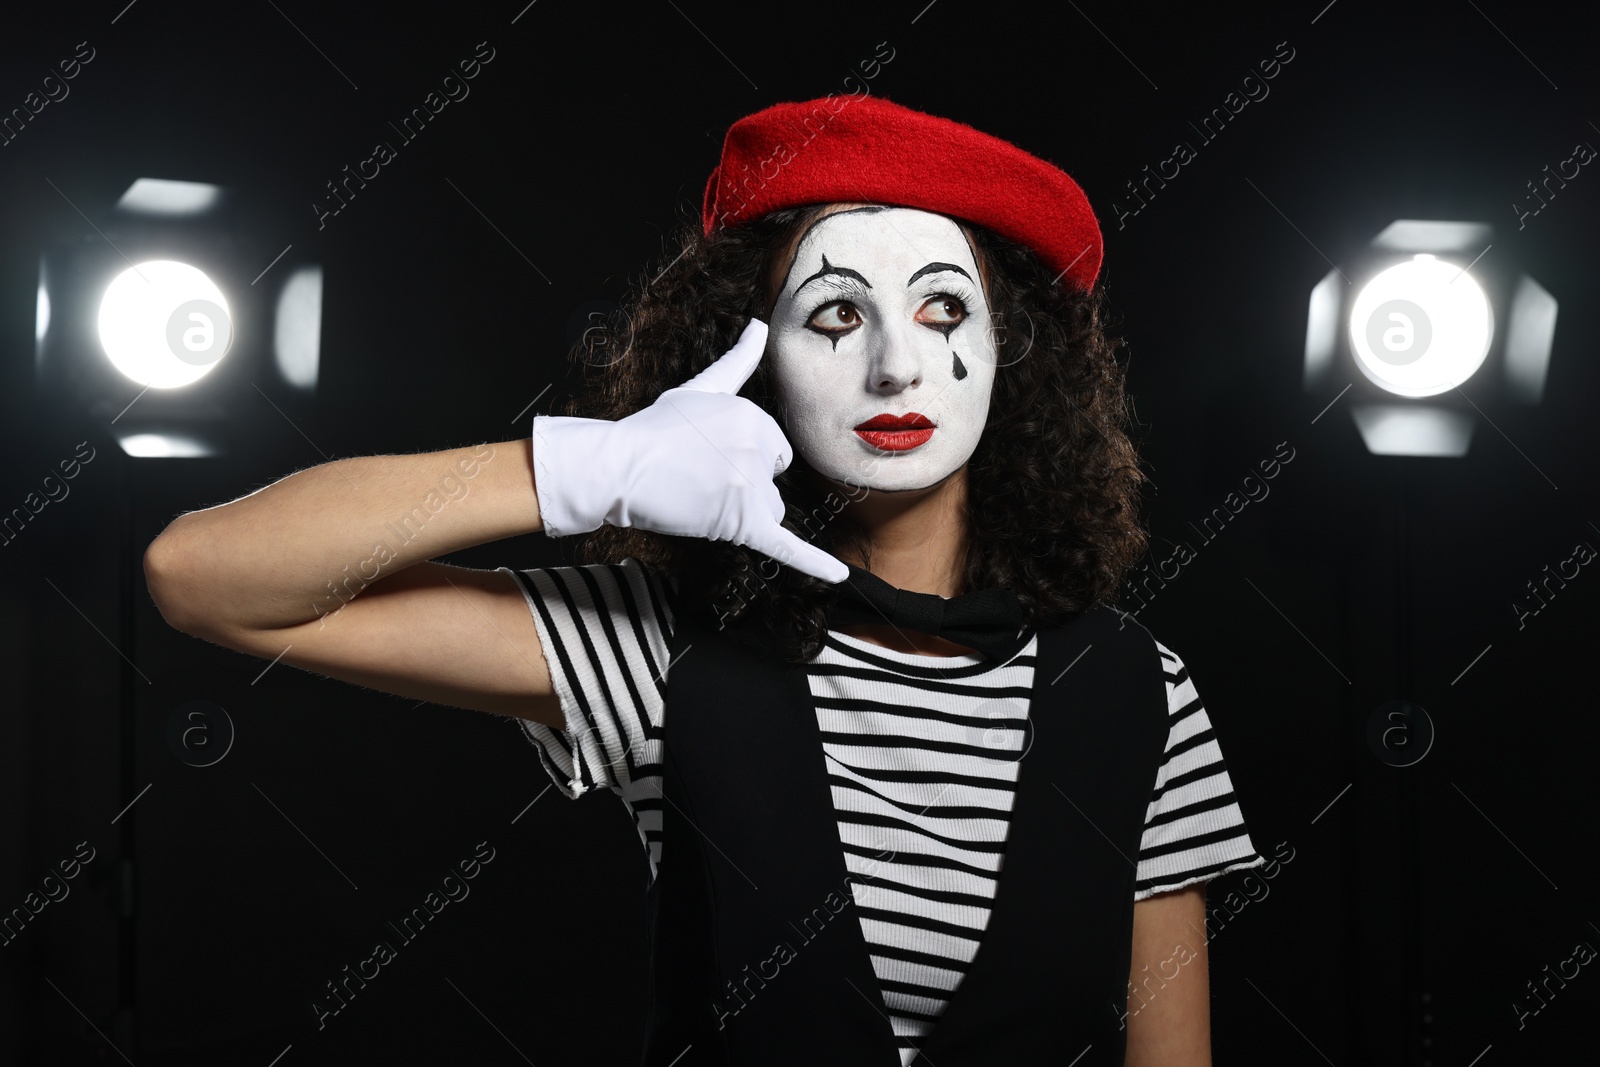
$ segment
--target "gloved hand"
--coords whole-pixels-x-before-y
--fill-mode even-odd
[[[545,534],[558,537],[587,532],[605,524],[737,543],[822,580],[841,583],[849,574],[844,563],[780,526],[786,510],[773,478],[792,462],[792,450],[777,423],[756,404],[736,395],[761,360],[767,337],[767,324],[753,317],[732,349],[686,383],[663,392],[652,405],[617,421],[563,416],[536,416],[533,421],[532,450],[536,492]]]

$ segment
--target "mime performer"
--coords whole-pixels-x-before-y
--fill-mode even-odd
[[[605,330],[580,347],[593,373],[562,414],[534,416],[530,438],[477,449],[353,459],[302,471],[238,501],[179,517],[146,554],[152,594],[172,624],[225,645],[401,695],[515,716],[562,794],[612,791],[630,810],[643,850],[652,991],[642,1062],[647,1066],[1106,1064],[1210,1064],[1204,882],[1268,863],[1251,842],[1211,724],[1185,663],[1115,605],[1116,589],[1147,548],[1116,342],[1106,333],[1100,228],[1081,188],[1058,167],[972,127],[869,96],[776,104],[731,125],[696,219]],[[426,537],[388,542],[370,589],[308,613],[331,567],[371,554],[369,531],[411,504],[449,462],[471,489],[428,517]],[[576,565],[476,570],[432,562],[446,551],[537,530],[578,540]],[[284,545],[250,532],[265,511],[296,528]]]

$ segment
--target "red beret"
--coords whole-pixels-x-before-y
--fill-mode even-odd
[[[780,208],[817,203],[855,201],[911,207],[968,220],[1031,248],[1052,268],[1065,274],[1069,284],[1087,290],[1093,286],[1102,260],[1101,230],[1082,188],[1065,172],[1001,139],[955,121],[923,113],[874,96],[833,95],[813,101],[779,103],[736,121],[727,131],[719,164],[708,180],[703,199],[703,226],[707,236],[718,226],[734,227]]]

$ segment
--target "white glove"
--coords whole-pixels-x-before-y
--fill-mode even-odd
[[[761,360],[767,337],[767,324],[753,317],[732,349],[683,385],[664,391],[651,406],[617,421],[561,416],[536,416],[533,421],[532,450],[536,492],[545,534],[558,537],[587,532],[604,524],[737,543],[827,582],[842,582],[849,574],[844,563],[780,526],[786,510],[773,478],[792,462],[792,450],[777,423],[756,404],[736,395]]]

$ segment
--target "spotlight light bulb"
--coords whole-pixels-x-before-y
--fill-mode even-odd
[[[1351,346],[1361,373],[1385,390],[1405,397],[1427,397],[1452,389],[1471,377],[1485,361],[1493,331],[1493,312],[1480,284],[1463,268],[1424,253],[1385,269],[1367,282],[1352,304],[1349,326]]]
[[[204,272],[189,264],[170,260],[151,260],[126,269],[110,283],[102,299],[98,315],[98,336],[109,359],[119,372],[140,385],[169,390],[189,385],[208,374],[229,350],[233,336],[231,317],[224,294]]]

